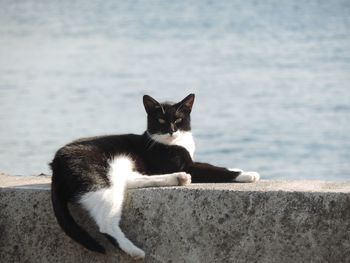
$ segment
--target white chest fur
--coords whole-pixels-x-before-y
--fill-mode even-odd
[[[174,135],[166,134],[151,134],[150,137],[154,140],[160,143],[168,145],[175,145],[183,147],[188,151],[192,159],[193,159],[195,150],[195,145],[193,137],[191,132],[179,131],[176,132],[172,134]]]

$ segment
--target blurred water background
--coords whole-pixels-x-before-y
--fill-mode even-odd
[[[158,99],[179,101],[191,92],[197,93],[193,113],[193,131],[197,144],[196,159],[224,166],[259,171],[265,179],[305,179],[350,180],[350,0],[272,1],[114,1],[110,0],[88,1],[46,1],[30,0],[26,1],[0,0],[0,171],[11,174],[29,175],[49,172],[48,164],[59,147],[75,138],[112,133],[142,133],[146,125],[145,114],[142,103],[142,94],[148,94]]]

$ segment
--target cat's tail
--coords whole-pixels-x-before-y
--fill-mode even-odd
[[[102,246],[95,240],[84,230],[77,224],[71,215],[68,208],[68,201],[61,193],[61,189],[54,180],[52,182],[51,195],[54,213],[59,224],[66,234],[74,240],[82,245],[89,250],[94,251],[100,253],[106,253],[105,248]]]

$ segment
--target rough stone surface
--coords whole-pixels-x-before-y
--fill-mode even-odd
[[[145,262],[350,262],[350,182],[290,181],[263,181],[253,184],[204,184],[185,187],[151,188],[128,191],[123,215],[122,228],[128,237],[147,252]],[[78,207],[71,207],[76,218],[82,224],[108,248],[108,255],[100,255],[86,250],[66,236],[58,226],[53,215],[50,198],[50,176],[28,177],[17,177],[0,174],[0,262],[133,262],[130,258],[110,245],[97,231],[85,212]]]

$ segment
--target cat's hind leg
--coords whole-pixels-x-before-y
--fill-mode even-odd
[[[100,232],[109,236],[109,239],[114,239],[121,249],[135,259],[141,259],[145,257],[145,252],[133,244],[125,235],[120,228],[119,224],[122,214],[122,208],[127,179],[132,172],[133,164],[129,158],[124,156],[120,156],[115,158],[110,162],[110,166],[108,174],[110,181],[110,187],[100,189],[96,191],[86,193],[81,196],[80,202],[83,206],[90,214],[98,226]]]
[[[98,226],[101,233],[106,234],[114,239],[121,249],[135,259],[139,259],[144,258],[145,254],[143,250],[134,245],[125,235],[120,228],[119,223],[121,219],[123,198],[124,193],[122,192],[116,193],[112,186],[112,188],[99,189],[98,191],[86,193],[81,197],[80,202],[89,212],[92,217],[95,221]]]

